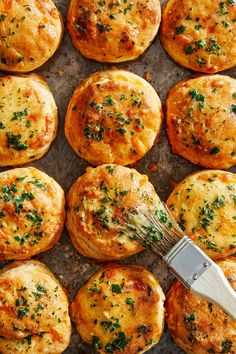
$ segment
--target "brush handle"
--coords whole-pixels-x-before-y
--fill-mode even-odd
[[[194,293],[219,306],[231,316],[236,321],[236,294],[225,277],[223,272],[220,267],[215,264],[193,241],[186,236],[183,236],[163,258],[167,265],[175,276],[182,282],[185,287],[193,291]]]
[[[194,281],[190,288],[195,294],[203,297],[207,300],[214,303],[219,306],[225,311],[230,314],[233,319],[236,320],[236,294],[225,277],[223,271],[219,266],[214,263],[210,265],[210,266],[198,279]]]

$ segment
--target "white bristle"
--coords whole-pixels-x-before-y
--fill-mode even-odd
[[[130,217],[129,218],[129,223],[127,223],[127,227],[133,232],[134,238],[142,245],[151,249],[156,253],[162,257],[166,255],[179,240],[184,236],[183,232],[178,225],[166,205],[162,203],[161,207],[159,207],[156,213],[147,206],[137,206],[137,208],[133,209]],[[162,217],[158,216],[158,212],[161,213]]]

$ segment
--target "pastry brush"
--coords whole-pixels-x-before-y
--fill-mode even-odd
[[[151,248],[153,252],[160,256],[164,262],[177,279],[188,289],[194,293],[219,306],[236,321],[236,293],[230,285],[225,276],[221,268],[198,247],[190,238],[185,235],[164,203],[162,203],[161,207],[154,213],[147,207],[143,205],[131,210],[127,214],[127,218],[126,227],[134,234],[132,239],[136,240],[145,247]]]

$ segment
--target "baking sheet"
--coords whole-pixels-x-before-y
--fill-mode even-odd
[[[106,68],[114,67],[114,65],[104,64],[84,59],[72,46],[69,35],[65,32],[62,45],[52,59],[37,71],[45,77],[53,93],[58,107],[60,124],[57,138],[46,155],[39,161],[29,164],[42,170],[54,178],[66,192],[75,180],[84,173],[88,163],[77,156],[69,146],[64,135],[64,122],[67,106],[72,95],[79,82],[91,73]],[[161,199],[166,200],[173,188],[175,183],[180,181],[189,174],[200,169],[184,159],[171,153],[170,147],[163,127],[158,144],[140,161],[134,166],[139,172],[147,174]],[[77,291],[104,263],[96,263],[78,254],[70,243],[65,230],[60,241],[52,250],[35,257],[49,266],[69,293],[70,301],[74,298]],[[158,37],[142,57],[133,62],[119,64],[115,67],[127,69],[143,77],[152,77],[151,85],[157,90],[163,104],[169,89],[180,80],[191,76],[194,73],[181,67],[168,57],[161,45]],[[168,290],[173,278],[158,258],[149,251],[144,251],[137,255],[126,259],[123,263],[134,263],[143,265],[157,276],[165,292]],[[150,354],[178,354],[183,353],[172,341],[166,327],[159,343],[146,353]],[[91,348],[80,341],[74,327],[70,345],[64,354],[87,354],[92,352]],[[70,0],[54,0],[55,4],[61,12],[65,21]],[[236,68],[225,72],[226,74],[236,78]],[[236,166],[228,171],[236,173]],[[7,170],[2,168],[0,171]]]

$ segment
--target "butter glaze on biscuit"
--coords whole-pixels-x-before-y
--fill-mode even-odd
[[[210,75],[208,76],[202,76],[181,81],[174,86],[169,92],[166,102],[166,124],[168,136],[173,152],[179,154],[193,163],[204,167],[222,169],[228,169],[236,163],[236,80],[227,76],[219,75]]]
[[[76,90],[68,106],[65,125],[65,132],[67,139],[74,150],[77,154],[94,165],[98,165],[106,163],[114,163],[122,165],[132,164],[144,156],[157,141],[161,126],[162,120],[162,109],[160,100],[155,91],[149,83],[140,77],[130,72],[123,70],[107,70],[93,74],[83,81]]]
[[[51,144],[54,140],[56,136],[58,123],[58,117],[57,108],[52,94],[45,80],[40,76],[36,74],[22,75],[18,76],[8,75],[0,77],[0,166],[16,166],[36,160],[42,157],[48,150]]]
[[[0,261],[11,259],[27,259],[41,252],[48,250],[56,244],[60,237],[63,229],[65,216],[65,200],[64,193],[60,186],[50,177],[36,168],[30,167],[26,168],[20,168],[14,169],[0,173]]]
[[[218,307],[198,297],[184,287],[179,281],[175,281],[167,295],[166,303],[166,317],[168,327],[174,340],[187,354],[228,353],[232,354],[236,352],[236,322]],[[226,277],[236,292],[236,259],[232,257],[217,262],[222,269]]]
[[[69,305],[67,297],[59,282],[45,265],[35,260],[20,262],[14,262],[0,270],[0,302],[1,306],[0,317],[0,350],[2,354],[16,354],[20,353],[25,354],[60,354],[66,349],[69,344],[71,333],[71,326],[69,314]]]
[[[190,69],[201,72],[209,73],[213,73],[228,69],[236,65],[236,47],[235,43],[236,21],[236,5],[235,0],[228,0],[224,1],[220,0],[168,0],[163,11],[161,33],[161,39],[163,46],[171,57],[178,63]]]
[[[0,2],[0,70],[16,72],[28,72],[34,70],[44,64],[54,53],[59,46],[63,35],[63,23],[61,15],[51,0],[4,0]]]
[[[131,229],[124,229],[126,221],[126,213],[129,213],[129,209],[139,206],[146,205],[154,212],[159,208],[160,200],[152,185],[148,180],[147,176],[142,175],[135,170],[117,165],[103,165],[94,169],[90,168],[84,175],[78,178],[71,188],[68,195],[67,227],[73,244],[78,251],[85,256],[98,260],[116,260],[125,258],[139,252],[143,249],[139,244],[135,242],[134,235]]]
[[[193,174],[187,177],[175,187],[168,199],[167,204],[171,212],[180,226],[187,235],[192,238],[197,245],[213,259],[225,258],[226,256],[234,254],[236,250],[236,175],[232,173],[216,170],[205,170]]]
[[[72,318],[76,325],[78,331],[84,341],[92,345],[95,350],[101,354],[110,353],[120,353],[127,354],[144,353],[158,342],[162,334],[164,322],[164,295],[160,286],[153,274],[149,272],[143,267],[135,265],[126,265],[110,264],[100,270],[79,290],[71,307]]]
[[[67,26],[72,39],[73,45],[87,58],[96,60],[102,62],[121,62],[135,59],[145,51],[152,41],[157,33],[161,18],[161,9],[159,0],[144,0],[141,2],[137,0],[130,1],[118,0],[113,1],[105,0],[101,1],[79,0],[72,0],[68,11]]]

